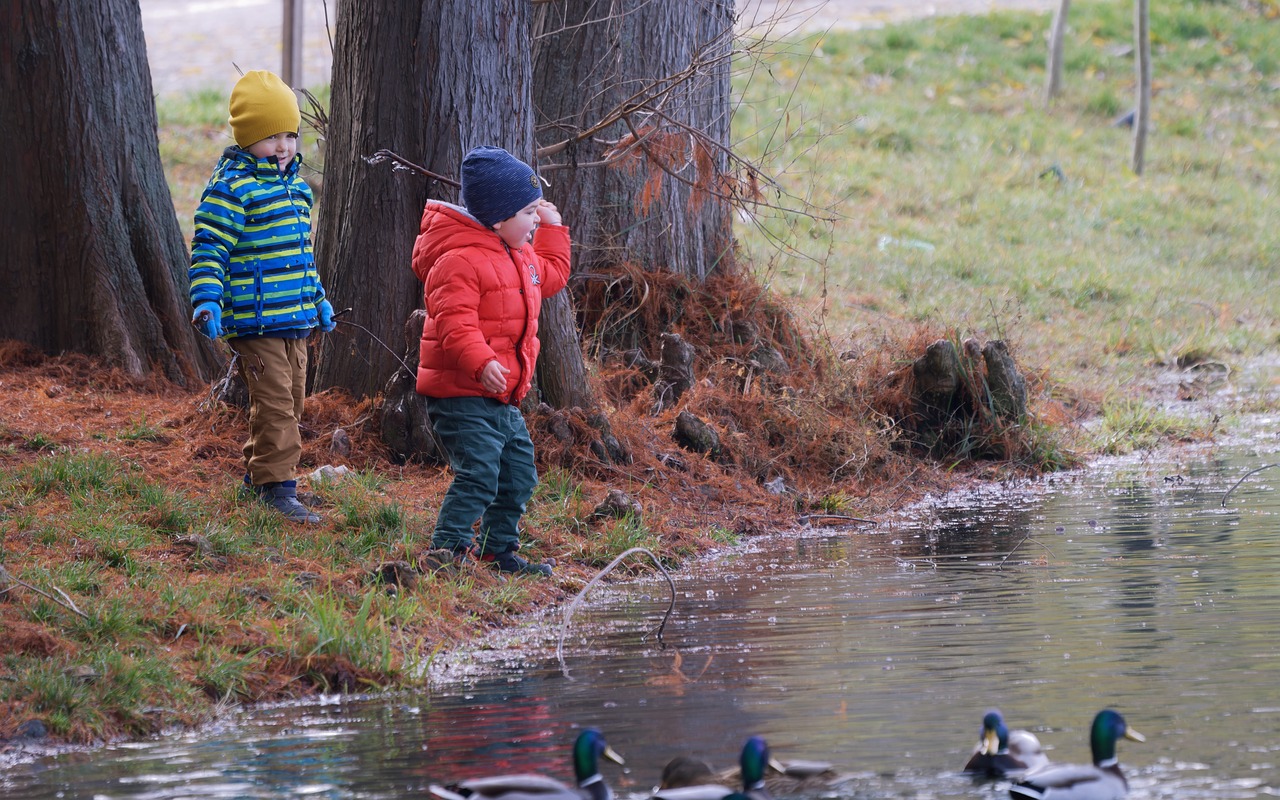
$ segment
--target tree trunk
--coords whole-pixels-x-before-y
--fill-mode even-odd
[[[157,121],[138,0],[11,0],[0,7],[0,135],[7,148],[6,168],[0,174],[0,211],[7,233],[0,261],[0,292],[6,311],[0,318],[0,337],[22,340],[50,353],[73,351],[97,356],[137,377],[157,373],[183,385],[212,376],[219,359],[214,348],[194,331],[186,292],[188,257],[160,161]]]
[[[731,98],[729,52],[734,15],[732,0],[613,0],[566,0],[536,7],[534,27],[535,105],[538,111],[538,144],[548,147],[595,123],[646,85],[670,84],[666,79],[688,67],[700,49],[711,42],[714,61],[693,80],[676,87],[663,104],[666,113],[725,147],[729,145]],[[728,257],[732,243],[730,207],[716,197],[695,197],[694,188],[668,175],[662,176],[660,193],[651,204],[641,202],[651,173],[647,168],[593,167],[574,168],[575,164],[599,161],[608,146],[600,142],[624,137],[629,129],[621,122],[578,144],[556,159],[566,168],[543,169],[552,184],[547,195],[571,216],[580,273],[630,260],[652,270],[671,270],[701,282]],[[709,154],[722,173],[727,161],[722,151]],[[692,168],[684,176],[695,179]]]
[[[542,301],[539,324],[540,355],[536,367],[536,385],[540,399],[555,408],[594,408],[596,403],[587,381],[587,371],[581,347],[576,315],[570,295],[571,290],[567,289]],[[565,219],[566,224],[572,225],[572,220]]]
[[[533,161],[527,0],[437,0],[428,3],[344,2],[339,5],[326,162],[325,199],[319,211],[317,253],[326,290],[337,308],[353,307],[350,319],[368,328],[372,335],[340,323],[337,336],[327,336],[315,377],[316,387],[342,386],[357,397],[376,394],[400,365],[396,358],[403,325],[411,312],[422,305],[421,287],[410,269],[411,251],[427,196],[458,202],[456,189],[430,184],[422,175],[364,161],[379,149],[388,149],[440,175],[457,176],[464,152],[481,143],[502,146],[524,160]]]
[[[1061,89],[1063,73],[1063,44],[1071,0],[1060,0],[1060,4],[1055,13],[1050,34],[1048,58],[1046,68],[1047,79],[1046,83],[1045,100],[1046,105],[1050,105]]]
[[[1146,140],[1149,127],[1152,74],[1150,50],[1149,17],[1149,0],[1135,0],[1135,55],[1137,103],[1133,129],[1132,169],[1136,175],[1141,175],[1144,169]]]

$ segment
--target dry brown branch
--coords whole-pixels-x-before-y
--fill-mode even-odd
[[[564,675],[569,681],[573,679],[564,661],[564,641],[573,613],[592,587],[627,557],[633,554],[642,553],[649,556],[668,583],[671,594],[668,607],[661,622],[654,632],[660,646],[665,648],[665,643],[662,638],[666,623],[674,610],[676,593],[673,581],[659,558],[647,548],[633,546],[616,557],[583,587],[565,609],[560,634],[557,645],[557,657]]]
[[[1224,495],[1221,502],[1222,508],[1226,507],[1227,500],[1233,491],[1249,477],[1263,470],[1274,467],[1280,466],[1280,464],[1267,464],[1249,471],[1238,480]]]
[[[388,149],[380,149],[371,156],[365,157],[365,161],[371,165],[376,165],[385,160],[390,161],[398,168],[402,168],[417,172],[433,180],[460,189],[460,181],[438,174],[419,165]]]
[[[85,619],[89,619],[88,615],[77,607],[67,594],[57,587],[53,587],[64,599],[59,599],[34,586],[16,578],[2,565],[0,565],[0,594],[6,593],[9,589],[11,584],[17,585],[36,593],[64,607]]]

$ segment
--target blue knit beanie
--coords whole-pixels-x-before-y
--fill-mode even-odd
[[[461,169],[461,199],[468,212],[487,228],[509,218],[542,196],[541,182],[533,169],[500,147],[480,146],[471,150],[464,158]]]

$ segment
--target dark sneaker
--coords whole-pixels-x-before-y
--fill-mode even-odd
[[[509,551],[495,554],[491,553],[482,555],[481,560],[493,564],[501,573],[518,574],[530,574],[548,576],[552,575],[552,566],[548,564],[533,564],[522,558],[514,551]]]
[[[286,481],[279,483],[265,484],[257,488],[259,499],[267,505],[271,507],[291,522],[304,523],[319,523],[322,518],[300,503],[297,497],[296,482],[292,481]]]
[[[425,571],[437,572],[442,570],[452,574],[467,563],[469,552],[466,548],[432,548],[421,558],[421,568]]]

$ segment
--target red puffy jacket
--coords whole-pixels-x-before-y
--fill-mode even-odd
[[[557,293],[566,285],[570,270],[570,240],[567,226],[539,225],[531,244],[510,250],[495,231],[487,229],[458,206],[433,201],[427,203],[413,251],[412,268],[423,285],[427,317],[422,336],[416,386],[417,393],[433,397],[487,396],[517,405],[529,391],[540,346],[537,336],[541,298]],[[478,381],[482,368],[495,357],[508,370],[506,390],[498,395],[487,392]]]

